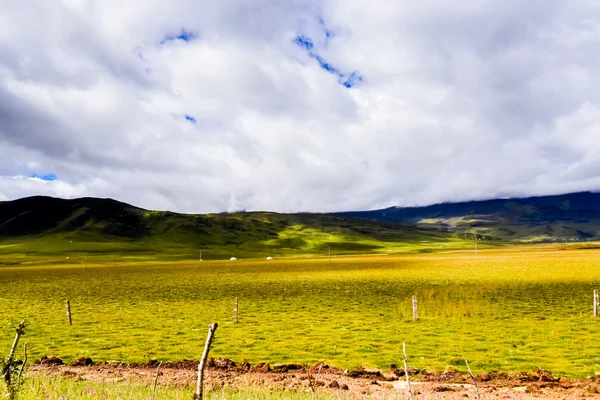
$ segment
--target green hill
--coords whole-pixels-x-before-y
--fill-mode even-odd
[[[448,233],[435,230],[326,214],[283,214],[264,212],[246,212],[196,215],[159,211],[149,211],[109,199],[87,198],[68,200],[38,196],[0,203],[0,255],[23,254],[30,258],[34,256],[45,257],[67,254],[80,260],[83,256],[119,254],[138,260],[160,257],[173,258],[198,258],[201,249],[204,259],[223,259],[231,256],[244,257],[326,255],[330,246],[332,255],[377,252],[387,254],[394,252],[421,251],[438,248],[460,248],[463,241]]]
[[[521,199],[504,199],[442,204],[424,207],[403,208],[395,207],[381,210],[327,214],[282,214],[267,212],[247,212],[193,215],[161,211],[149,211],[110,199],[84,198],[69,200],[38,196],[0,203],[0,260],[6,264],[60,257],[81,260],[117,257],[137,260],[199,258],[201,250],[203,259],[225,259],[230,257],[303,256],[327,255],[330,247],[332,255],[372,253],[386,254],[472,248],[474,240],[478,240],[481,246],[514,243],[600,240],[600,194],[587,192],[555,196],[536,197]]]

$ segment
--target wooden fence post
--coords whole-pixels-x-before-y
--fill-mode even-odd
[[[24,332],[26,323],[24,319],[16,328],[16,334],[8,357],[5,359],[3,367],[1,371],[6,385],[9,392],[9,398],[12,400],[14,393],[10,392],[12,390],[13,386],[11,375],[14,367],[15,369],[14,361],[15,353],[20,339]]]
[[[413,321],[416,321],[418,318],[417,297],[413,295],[412,298],[412,305]]]
[[[156,373],[154,381],[152,396],[152,399],[156,398],[155,397],[158,381],[159,376],[159,372],[162,364],[162,362],[161,360],[156,371]]]
[[[238,323],[238,299],[239,298],[235,297],[234,304],[234,323]]]
[[[411,386],[409,373],[408,368],[407,358],[406,347],[405,342],[403,342],[403,347],[404,363],[404,367],[405,375],[407,386],[409,393],[409,399],[412,400],[413,398]]]
[[[70,325],[72,325],[71,309],[70,306],[70,300],[67,300],[66,303],[66,312],[69,324]]]
[[[205,347],[203,352],[202,357],[198,366],[198,377],[196,391],[194,395],[194,400],[199,400],[203,399],[203,389],[204,371],[208,358],[209,351],[214,337],[215,332],[218,327],[218,323],[214,323],[209,325],[208,330],[208,335],[206,340]]]
[[[473,381],[474,386],[476,390],[477,399],[480,400],[481,400],[481,398],[478,387],[477,381],[474,376],[471,370],[467,360],[466,357],[463,357],[470,376]]]
[[[594,298],[593,296],[594,301],[593,305],[594,317],[598,317],[599,309],[599,299],[598,290],[594,290]]]

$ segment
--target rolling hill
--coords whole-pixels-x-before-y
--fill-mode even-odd
[[[172,258],[195,258],[203,251],[203,258],[250,257],[327,254],[330,247],[333,255],[339,254],[415,252],[471,248],[475,239],[481,241],[482,246],[514,243],[594,240],[600,238],[600,194],[586,192],[554,196],[464,202],[405,208],[395,207],[379,210],[328,214],[253,212],[210,214],[182,214],[166,211],[149,211],[110,199],[84,198],[68,200],[39,196],[0,202],[0,255],[17,254],[48,256],[67,253],[72,254],[126,254],[133,259]]]
[[[332,254],[350,254],[374,252],[421,251],[431,248],[460,247],[462,242],[450,233],[433,229],[405,226],[394,223],[323,214],[282,214],[266,212],[248,212],[194,215],[160,211],[149,211],[110,199],[84,198],[69,200],[37,196],[10,201],[0,202],[0,254],[4,251],[51,255],[55,253],[127,253],[133,256],[162,254],[180,258],[199,257],[199,250],[203,250],[203,258],[223,258],[231,255],[247,257],[273,255],[327,254],[330,246]]]

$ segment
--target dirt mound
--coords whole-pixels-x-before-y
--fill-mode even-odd
[[[251,369],[251,371],[256,372],[263,373],[267,373],[271,372],[271,369],[270,364],[266,363],[260,363]]]
[[[83,357],[78,359],[69,365],[76,367],[87,366],[93,366],[94,364],[93,360],[91,358],[87,358]]]
[[[404,377],[406,372],[403,368],[398,369],[396,364],[390,364],[390,369],[393,375],[397,377]],[[409,376],[413,376],[418,375],[421,371],[414,367],[408,365],[407,369],[409,374]]]
[[[221,370],[237,370],[235,362],[229,359],[225,358],[221,358],[215,359],[210,357],[207,364],[207,368]]]
[[[156,368],[160,365],[166,368],[166,365],[171,363],[164,363],[161,365],[161,362],[155,359],[153,359],[146,362],[138,363],[136,363],[124,364],[124,366],[132,368]],[[108,362],[105,364],[109,366],[116,365],[113,362]]]
[[[304,371],[305,367],[303,365],[299,364],[277,364],[273,366],[271,371],[275,373],[284,373],[292,371]]]
[[[34,362],[34,364],[38,365],[51,366],[57,366],[64,365],[64,364],[63,360],[57,357],[52,356],[48,357],[49,356],[43,356],[42,358]]]
[[[353,370],[348,372],[347,375],[348,376],[352,378],[379,378],[383,376],[381,372],[379,371],[371,371],[363,369],[356,369],[358,370]]]
[[[393,381],[398,379],[395,375],[389,376],[384,375],[381,371],[377,370],[369,370],[363,368],[350,371],[346,374],[348,377],[356,379],[368,379],[375,382],[380,381]]]
[[[539,377],[539,381],[546,382],[558,382],[560,378],[555,378],[550,371],[544,370],[537,367],[533,369],[534,374],[535,374]]]
[[[163,367],[167,368],[185,370],[197,370],[199,361],[191,360],[185,360],[184,358],[184,360],[176,362],[169,362],[163,363]]]
[[[486,373],[482,373],[482,374],[476,376],[475,379],[479,382],[488,382],[492,380],[492,378],[490,374]]]
[[[161,364],[158,360],[152,359],[147,362],[139,363],[132,363],[126,366],[133,368],[158,368],[159,364],[163,368],[182,370],[197,370],[199,362],[198,360],[185,360],[174,362],[165,362]],[[238,367],[234,361],[226,358],[217,358],[219,359],[209,358],[206,367],[209,369],[213,369],[227,371],[227,370],[238,371],[248,371],[253,367],[245,359],[242,364]]]
[[[318,362],[308,368],[309,372],[313,374],[323,374],[342,375],[343,371],[342,370],[335,367],[330,366],[322,362]]]
[[[252,369],[252,365],[247,361],[249,360],[244,359],[240,365],[238,367],[239,370],[245,372],[247,372],[251,370]]]
[[[153,359],[149,361],[148,360],[146,367],[151,368],[157,368],[157,367],[162,364],[158,361],[159,360]]]
[[[198,366],[198,361],[188,360],[183,360],[175,362],[163,362],[161,365],[161,362],[155,359],[153,359],[146,362],[140,363],[132,363],[124,365],[124,366],[132,368],[158,368],[159,364],[163,368],[167,368],[181,370],[196,370]],[[109,365],[109,363],[106,364]]]
[[[106,366],[116,368],[127,367],[127,364],[114,360],[110,360],[112,361],[105,361],[104,364]]]

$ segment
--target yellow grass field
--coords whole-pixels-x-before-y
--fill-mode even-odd
[[[592,292],[600,286],[600,250],[590,245],[552,246],[548,245],[480,250],[477,261],[473,251],[387,256],[366,256],[302,259],[217,261],[149,262],[118,262],[85,264],[60,264],[48,259],[48,265],[1,267],[0,272],[0,316],[15,323],[25,317],[29,322],[26,337],[32,359],[51,354],[69,361],[87,356],[97,361],[143,362],[152,359],[175,361],[200,358],[208,323],[220,322],[211,355],[259,363],[313,363],[321,360],[344,369],[362,366],[386,368],[401,361],[402,341],[407,343],[410,364],[420,368],[442,370],[449,365],[465,371],[463,356],[469,360],[474,372],[523,371],[538,366],[550,370],[556,375],[586,377],[600,370],[600,320],[592,316]],[[8,352],[14,329],[5,322],[0,330],[0,348]],[[70,298],[73,310],[73,326],[67,325],[64,304]],[[411,295],[418,299],[419,321],[412,321]],[[233,324],[233,300],[238,296],[240,307],[239,323]]]

